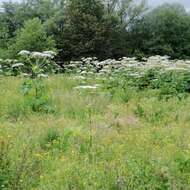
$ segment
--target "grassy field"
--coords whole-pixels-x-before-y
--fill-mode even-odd
[[[103,83],[97,79],[75,80],[72,77],[61,75],[46,78],[47,92],[53,112],[46,113],[40,112],[35,112],[31,110],[27,100],[25,100],[20,92],[20,88],[23,78],[6,77],[0,78],[0,189],[22,190],[146,190],[186,190],[190,189],[190,97],[179,99],[174,97],[167,100],[159,100],[157,90],[145,90],[140,92],[130,89],[124,98],[118,90],[112,97],[108,89],[100,88],[94,90],[74,89],[74,87],[83,84],[92,84]]]

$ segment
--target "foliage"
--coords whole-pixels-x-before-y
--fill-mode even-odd
[[[24,50],[19,53],[24,59],[26,61],[24,66],[25,66],[26,73],[27,72],[30,79],[24,81],[21,88],[23,95],[24,95],[29,107],[31,107],[32,111],[37,112],[42,112],[49,113],[54,112],[53,108],[51,107],[49,103],[50,103],[49,98],[46,93],[46,88],[43,81],[44,76],[46,79],[47,75],[43,74],[46,70],[46,74],[49,70],[49,72],[53,72],[53,65],[51,65],[51,59],[53,59],[55,55],[55,52],[50,51],[42,52],[44,53],[37,52],[33,52],[33,53]]]
[[[55,142],[56,141],[60,141],[60,137],[59,133],[56,129],[52,128],[50,128],[46,133],[40,140],[40,145],[42,149],[47,149],[51,148],[51,147]]]
[[[0,71],[2,75],[9,76],[16,76],[18,75],[29,76],[33,78],[39,77],[45,77],[49,76],[46,74],[52,74],[59,73],[63,70],[62,69],[59,65],[55,63],[54,58],[56,54],[56,53],[52,51],[36,52],[32,52],[24,50],[23,50],[19,52],[19,58],[17,59],[0,59]]]
[[[168,55],[174,58],[185,58],[189,57],[189,51],[190,47],[188,42],[190,38],[190,16],[181,5],[175,4],[165,4],[151,11],[145,15],[142,19],[134,24],[129,35],[130,41],[129,45],[133,47],[132,52],[133,54],[137,53],[134,50],[136,49],[146,55]]]
[[[31,20],[27,20],[29,21],[25,22],[24,27],[20,30],[18,31],[16,37],[15,42],[10,48],[10,50],[13,56],[14,56],[19,52],[22,50],[34,51],[38,51],[53,50],[55,46],[54,41],[51,37],[48,37],[46,33],[40,20],[38,19],[33,19]]]
[[[165,4],[152,10],[146,12],[147,8],[146,1],[142,0],[137,3],[133,0],[96,0],[92,2],[92,0],[68,0],[70,1],[60,0],[46,1],[42,0],[38,1],[36,0],[19,1],[18,3],[6,2],[2,5],[4,11],[0,13],[0,48],[6,52],[9,48],[9,59],[18,52],[23,49],[35,51],[42,51],[47,49],[51,49],[55,47],[58,49],[58,59],[62,65],[65,60],[77,59],[83,57],[95,56],[100,59],[111,58],[118,58],[126,55],[140,57],[154,55],[169,55],[173,58],[185,58],[189,57],[189,37],[190,16],[182,6],[177,4]],[[0,54],[1,58],[4,56]]]
[[[87,56],[96,56],[102,59],[110,57],[120,57],[127,54],[126,45],[126,28],[130,26],[132,22],[138,19],[139,17],[145,9],[145,4],[143,0],[138,6],[134,0],[126,1],[105,1],[95,0],[97,1],[85,0],[81,1],[75,0],[63,1],[65,0],[51,1],[36,1],[38,0],[30,1],[29,0],[25,2],[13,3],[7,2],[3,4],[4,12],[0,14],[0,26],[7,36],[6,39],[2,39],[8,41],[1,47],[5,49],[9,48],[11,51],[10,58],[19,51],[23,49],[34,51],[44,51],[44,46],[48,48],[54,46],[54,44],[51,39],[43,40],[44,36],[53,36],[56,47],[59,51],[58,57],[60,61]],[[46,33],[45,34],[39,19],[45,27]],[[31,34],[35,31],[34,39],[31,39]],[[29,22],[26,29],[26,23]],[[41,36],[42,40],[37,37]],[[39,18],[38,22],[36,18]]]
[[[164,71],[160,68],[152,68],[154,69],[149,69],[142,74],[134,77],[129,74],[121,72],[122,73],[118,73],[113,77],[109,80],[105,80],[105,87],[111,94],[113,97],[116,93],[120,93],[121,98],[122,98],[122,94],[125,94],[124,99],[128,100],[129,96],[127,96],[127,94],[129,95],[128,91],[131,91],[131,87],[133,89],[139,90],[139,92],[140,92],[147,89],[151,89],[158,90],[159,94],[159,99],[168,99],[172,97],[177,97],[180,99],[186,97],[186,94],[190,92],[190,77],[189,79],[190,74],[189,71],[185,70],[177,70],[170,71],[166,70]]]

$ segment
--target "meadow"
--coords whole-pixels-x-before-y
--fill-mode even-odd
[[[165,0],[166,3],[157,7],[149,7],[150,0],[0,0],[0,190],[190,190],[190,64],[190,12],[183,2],[178,0],[180,4]]]
[[[57,75],[51,75],[47,78],[43,79],[48,99],[48,109],[42,109],[36,110],[31,103],[31,97],[25,96],[21,93],[21,86],[26,79],[20,76],[1,76],[0,83],[0,189],[11,190],[96,190],[133,190],[158,189],[185,190],[190,189],[190,130],[189,126],[190,120],[190,97],[187,93],[183,98],[173,95],[166,98],[160,98],[160,89],[155,89],[149,88],[143,89],[127,86],[124,94],[120,85],[113,85],[113,81],[106,80],[96,76],[90,77],[78,77],[72,74],[59,74]],[[75,88],[83,85],[88,85],[93,86],[99,84],[98,88]]]

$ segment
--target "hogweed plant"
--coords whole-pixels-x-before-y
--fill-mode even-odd
[[[54,66],[52,61],[56,53],[52,51],[38,52],[31,52],[24,50],[20,52],[19,53],[19,54],[24,63],[23,67],[21,68],[25,71],[24,75],[28,78],[23,82],[22,87],[22,92],[25,97],[27,97],[27,102],[30,106],[32,109],[32,111],[38,112],[43,111],[41,112],[46,112],[48,113],[53,111],[53,110],[49,104],[49,97],[46,95],[48,94],[45,86],[44,79],[48,77],[49,76],[45,73],[52,73],[52,70]]]

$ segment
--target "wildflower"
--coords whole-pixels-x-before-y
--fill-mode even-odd
[[[14,61],[11,59],[5,59],[4,62],[7,63],[12,63]]]
[[[38,74],[37,77],[40,78],[47,78],[49,76],[45,74]]]
[[[62,163],[65,159],[63,155],[62,155],[60,159],[61,162],[62,160]]]
[[[26,77],[30,76],[30,75],[26,73],[22,73],[23,76]]]
[[[37,154],[34,154],[34,156],[40,159],[44,158],[43,157],[43,155],[39,153],[35,153]]]
[[[56,54],[55,52],[51,51],[43,51],[45,52],[40,53],[42,52],[32,52],[31,55],[32,57],[37,58],[48,58],[46,59],[50,58],[48,59],[53,59]]]
[[[81,74],[86,74],[87,72],[86,71],[82,71]]]
[[[32,52],[31,55],[31,57],[38,58],[43,58],[47,56],[44,56],[44,54],[40,52]]]
[[[25,56],[26,56],[30,55],[30,51],[24,50],[23,50],[19,52],[18,55]]]
[[[74,87],[74,89],[96,89],[101,85],[98,84],[97,84],[90,86],[91,85],[87,85]]]
[[[43,51],[42,53],[51,55],[52,57],[56,56],[57,53],[53,51]]]
[[[40,179],[44,179],[44,176],[42,175],[40,175]]]
[[[76,76],[72,78],[78,80],[80,79],[83,80],[83,79],[87,79],[83,76]]]
[[[53,58],[55,57],[53,55],[45,53],[43,53],[43,57],[46,58],[54,59]]]
[[[23,66],[25,65],[22,63],[16,63],[12,65],[12,68]]]

